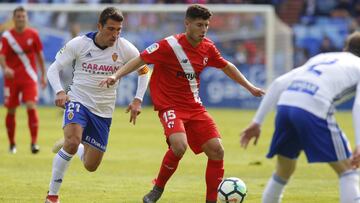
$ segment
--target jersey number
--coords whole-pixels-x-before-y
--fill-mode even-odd
[[[163,118],[167,124],[168,129],[169,128],[173,128],[174,126],[174,121],[173,121],[176,117],[176,115],[174,110],[169,110],[163,113]]]
[[[323,62],[315,64],[311,66],[310,67],[308,70],[309,71],[312,73],[313,73],[318,76],[319,76],[323,73],[319,70],[315,68],[322,65],[331,65],[337,62],[338,60],[339,59],[334,59],[334,60]]]

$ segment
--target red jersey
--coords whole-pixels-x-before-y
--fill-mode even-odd
[[[223,58],[212,41],[206,38],[205,37],[198,46],[194,47],[189,43],[185,35],[186,34],[178,34],[164,39],[150,46],[141,53],[141,57],[147,64],[154,64],[153,72],[150,81],[150,91],[155,110],[161,110],[171,108],[190,110],[203,110],[204,108],[199,97],[200,77],[199,77],[204,68],[208,66],[215,67],[221,69],[227,65],[227,61]]]
[[[9,67],[15,71],[15,80],[23,81],[27,81],[31,80],[37,82],[36,54],[43,50],[43,48],[39,36],[36,30],[32,28],[25,28],[24,32],[20,33],[16,32],[15,29],[12,29],[3,33],[1,40],[2,46],[0,53],[6,56],[6,63]]]

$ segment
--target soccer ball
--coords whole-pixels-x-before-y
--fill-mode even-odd
[[[245,184],[241,179],[234,177],[229,177],[231,178],[226,178],[219,184],[218,191],[218,200],[222,203],[242,203],[247,193],[247,188]]]

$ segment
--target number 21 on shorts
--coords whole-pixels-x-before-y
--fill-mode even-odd
[[[173,128],[174,126],[174,120],[176,117],[175,111],[173,110],[168,110],[169,111],[165,111],[163,114],[163,118],[165,122],[166,123],[168,128]]]

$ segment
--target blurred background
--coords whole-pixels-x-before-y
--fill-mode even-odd
[[[194,0],[0,0],[0,34],[12,26],[12,11],[17,5],[22,5],[29,11],[29,23],[39,31],[43,44],[47,67],[52,63],[57,52],[65,43],[74,37],[95,30],[99,12],[106,6],[115,6],[124,12],[125,22],[121,35],[130,41],[141,51],[154,42],[172,34],[184,32],[183,22],[184,12],[189,4],[197,3],[204,4],[215,14],[211,20],[208,37],[213,40],[225,58],[234,63],[243,74],[252,82],[264,89],[276,77],[283,73],[301,65],[310,57],[323,52],[341,51],[346,37],[350,33],[360,28],[360,0]],[[220,71],[213,68],[207,68],[201,75],[202,82],[200,95],[205,106],[216,107],[254,108],[258,106],[259,99],[252,97],[247,91],[230,80]],[[127,105],[132,99],[136,89],[137,81],[136,73],[121,80],[116,105]],[[45,91],[40,91],[40,105],[53,105],[54,92],[49,88]],[[144,101],[148,105],[152,105],[148,93]],[[346,109],[351,107],[351,101],[340,107]],[[2,73],[0,73],[0,83],[3,84]],[[0,88],[0,95],[3,95],[3,88]],[[4,96],[0,96],[1,104]]]

